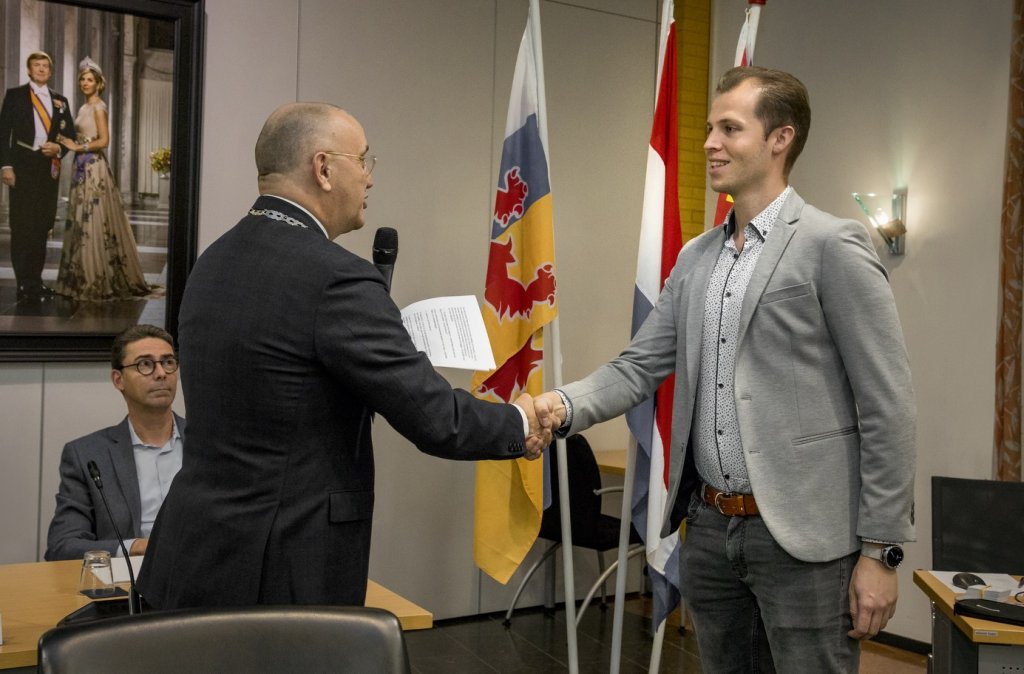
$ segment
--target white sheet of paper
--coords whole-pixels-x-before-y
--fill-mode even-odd
[[[129,583],[129,577],[126,559],[123,557],[111,557],[111,569],[114,583]],[[131,556],[133,572],[137,580],[144,557],[142,556]]]
[[[495,368],[495,362],[479,306],[475,297],[470,295],[433,298],[416,302],[404,308],[401,312],[403,323],[417,349],[425,353],[434,366],[486,371]]]
[[[1007,574],[993,573],[980,573],[970,572],[979,577],[994,590],[1016,590],[1019,581]],[[931,574],[957,595],[966,594],[965,589],[954,585],[952,579],[959,572],[945,571],[937,571],[931,570]]]

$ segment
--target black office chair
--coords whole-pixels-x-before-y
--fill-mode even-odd
[[[607,604],[604,582],[606,571],[603,553],[618,547],[621,519],[600,513],[602,495],[622,488],[602,489],[600,472],[592,448],[582,435],[576,434],[566,439],[566,458],[569,468],[568,477],[572,545],[596,551],[600,575],[602,609]],[[538,537],[552,543],[528,570],[513,597],[504,619],[505,626],[510,625],[514,609],[527,584],[539,568],[560,548],[562,540],[557,455],[552,446],[551,453],[551,504],[543,513]],[[641,540],[635,529],[630,527],[630,556],[636,555]],[[548,605],[554,606],[553,587],[554,574],[550,574],[551,584],[548,589]],[[582,609],[585,609],[596,589],[596,583]]]
[[[357,672],[361,673],[408,674],[410,670],[406,648],[398,619],[387,611],[372,608],[295,606],[291,607],[245,607],[190,609],[146,613],[54,628],[41,636],[38,649],[39,672],[46,674],[77,674],[123,672],[144,672],[148,674],[215,673]]]
[[[1002,481],[932,476],[932,570],[1024,574],[1024,555],[1021,551],[1024,539],[1024,483]]]

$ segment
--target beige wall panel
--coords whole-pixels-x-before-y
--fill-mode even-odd
[[[661,5],[660,0],[571,0],[565,1],[559,0],[559,4],[572,8],[605,12],[620,17],[633,18],[648,21],[657,21],[660,15]],[[542,0],[542,12],[551,7],[552,3],[546,3]]]
[[[44,371],[44,416],[42,421],[41,474],[39,501],[39,541],[38,554],[41,561],[46,547],[46,534],[55,509],[55,498],[59,485],[59,464],[63,447],[69,441],[120,422],[127,413],[122,395],[111,384],[109,363],[46,365]]]
[[[39,364],[1,364],[0,369],[0,493],[0,542],[0,563],[13,563],[34,561],[36,556],[40,464],[39,446],[42,418],[43,366]]]
[[[272,110],[284,103],[296,100],[298,23],[300,4],[297,0],[213,0],[206,3],[207,23],[203,112],[199,245],[200,252],[242,218],[257,195],[254,145],[263,123]]]
[[[862,219],[850,191],[888,192],[893,186],[909,187],[907,254],[891,257],[876,236],[880,258],[889,271],[910,354],[918,409],[917,542],[907,546],[907,558],[900,572],[900,605],[887,631],[928,642],[929,608],[924,596],[912,583],[912,569],[930,566],[930,475],[991,478],[1000,206],[1005,148],[1011,11],[1010,0],[991,2],[984,9],[954,0],[893,2],[823,3],[774,0],[763,9],[755,63],[793,72],[808,85],[814,117],[808,143],[794,170],[791,182],[807,201],[839,216]],[[716,2],[713,71],[715,77],[731,65],[743,9],[734,2]]]
[[[428,3],[406,0],[379,3],[320,1],[304,2],[300,64],[300,98],[335,102],[353,113],[364,125],[371,151],[379,156],[364,229],[339,238],[338,243],[369,259],[375,228],[388,225],[400,231],[400,251],[391,292],[399,306],[433,296],[482,293],[486,266],[487,226],[492,199],[491,152],[495,5],[471,0],[446,0]],[[438,618],[476,613],[477,574],[472,555],[472,511],[475,465],[443,461],[421,454],[379,418],[375,429],[377,492],[370,576],[432,610]],[[468,385],[468,374],[447,370],[456,385]]]

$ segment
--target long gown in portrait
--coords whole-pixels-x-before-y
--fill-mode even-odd
[[[149,296],[162,293],[162,288],[146,284],[139,258],[135,240],[125,212],[121,196],[103,151],[75,153],[69,208],[69,225],[64,237],[62,255],[55,292],[81,300],[115,300]],[[101,101],[95,104],[86,103],[80,108],[76,120],[78,142],[83,143],[98,136],[95,114],[97,110],[107,111],[105,104]]]

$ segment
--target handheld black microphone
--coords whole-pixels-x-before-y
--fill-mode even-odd
[[[87,465],[90,476],[97,488],[126,561],[129,577],[129,583],[130,587],[128,604],[129,608],[129,615],[134,615],[141,612],[141,604],[140,597],[137,591],[131,560],[123,539],[115,523],[104,494],[101,475],[95,461],[90,460]]]
[[[386,289],[390,292],[391,285],[394,268],[398,253],[398,233],[394,228],[382,227],[377,229],[372,250],[373,262],[384,278]]]

